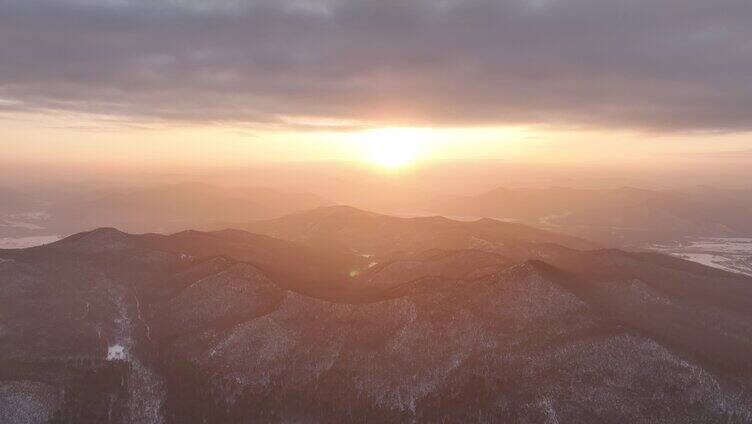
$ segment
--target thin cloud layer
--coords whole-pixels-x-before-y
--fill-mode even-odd
[[[0,0],[0,110],[57,110],[108,114],[136,120],[153,119],[283,125],[300,117],[381,125],[453,125],[560,124],[641,129],[746,131],[752,129],[752,4],[747,0],[683,0],[325,1],[221,1],[209,6],[188,1]]]

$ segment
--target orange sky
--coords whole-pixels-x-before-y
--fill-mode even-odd
[[[318,161],[326,160],[361,162],[365,165],[398,168],[422,162],[489,159],[519,162],[576,164],[603,163],[638,163],[659,161],[670,166],[672,161],[701,161],[723,155],[734,158],[729,152],[746,149],[749,137],[746,133],[715,134],[711,133],[657,133],[559,128],[486,126],[466,127],[393,127],[354,129],[302,130],[294,128],[241,127],[228,124],[193,125],[169,123],[143,124],[68,113],[22,114],[17,113],[0,119],[0,143],[5,161],[38,163],[87,164],[190,166],[240,165],[273,162]]]

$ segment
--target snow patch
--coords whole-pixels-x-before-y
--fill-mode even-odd
[[[3,226],[13,228],[20,228],[30,230],[43,230],[44,227],[31,223],[19,221],[5,220]]]
[[[56,235],[52,235],[50,236],[35,236],[11,238],[4,238],[0,237],[0,248],[5,249],[18,249],[32,247],[51,243],[60,240],[62,236]]]
[[[122,361],[127,359],[127,355],[124,345],[117,344],[108,347],[107,360],[112,361],[120,360]]]
[[[710,238],[706,237],[670,245],[656,244],[647,246],[651,249],[687,260],[723,270],[752,276],[752,238]]]

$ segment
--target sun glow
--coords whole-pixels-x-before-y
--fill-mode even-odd
[[[420,129],[406,128],[387,128],[368,131],[363,134],[363,141],[365,141],[367,160],[377,166],[389,169],[396,169],[403,168],[417,161],[423,153],[422,148],[426,138],[426,131]]]
[[[370,158],[373,163],[383,167],[394,168],[404,167],[414,161],[416,156],[414,150],[414,146],[406,145],[402,142],[395,140],[385,140],[380,142],[374,142],[370,147]]]

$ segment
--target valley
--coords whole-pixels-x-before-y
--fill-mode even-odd
[[[659,244],[647,246],[647,248],[708,266],[728,271],[752,276],[752,239],[748,238],[708,238],[692,239],[671,244]]]

